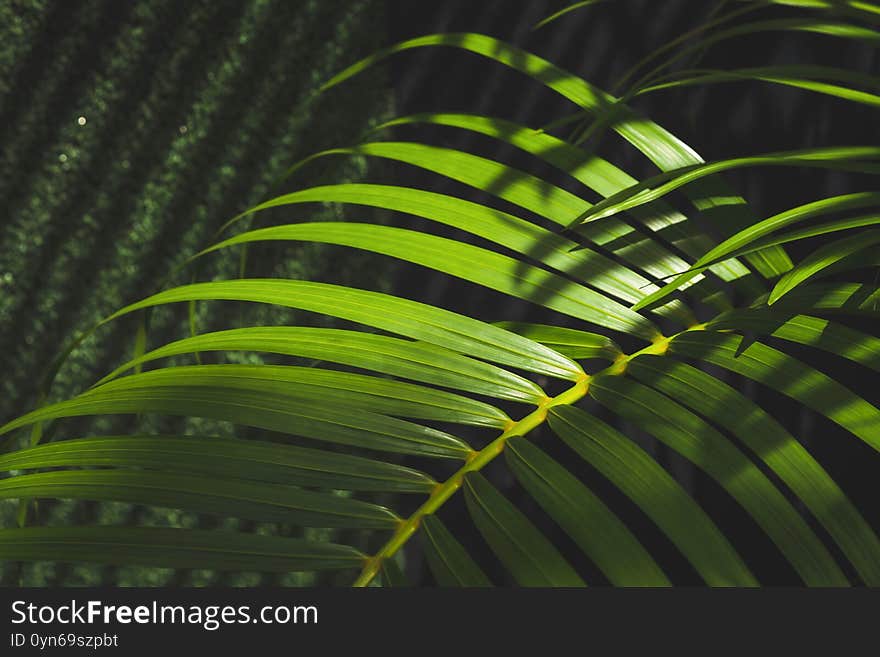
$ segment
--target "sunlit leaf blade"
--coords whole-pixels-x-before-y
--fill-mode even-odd
[[[851,41],[860,45],[872,47],[880,46],[880,33],[867,27],[824,18],[796,17],[746,22],[705,35],[691,45],[680,48],[664,63],[668,66],[712,45],[735,38],[767,32],[802,32]]]
[[[710,586],[756,586],[757,582],[728,541],[707,515],[673,478],[646,453],[633,442],[605,423],[579,409],[567,406],[558,406],[551,409],[549,416],[550,427],[569,446],[638,505],[671,540]]]
[[[876,20],[880,19],[880,6],[866,0],[738,0],[741,2],[761,2],[768,5],[774,4],[801,8],[830,10],[851,13],[860,17],[868,19],[872,17]]]
[[[482,570],[473,560],[440,520],[435,515],[427,515],[422,522],[423,544],[426,558],[432,573],[440,586],[447,587],[491,587],[491,583]]]
[[[867,248],[863,249],[857,249],[853,252],[838,259],[824,267],[815,274],[815,278],[822,278],[835,276],[841,274],[848,276],[852,279],[852,272],[862,270],[869,276],[880,270],[880,251],[874,248]],[[874,281],[880,280],[875,276]],[[788,291],[786,295],[792,293]],[[779,303],[778,299],[775,303]]]
[[[771,291],[768,300],[768,304],[773,304],[784,295],[805,281],[827,269],[847,257],[880,243],[880,230],[851,234],[822,246],[798,263],[796,267],[781,278]]]
[[[326,202],[354,204],[410,214],[462,230],[509,249],[526,258],[541,260],[543,265],[564,273],[577,280],[588,283],[607,293],[626,301],[643,298],[646,286],[654,290],[653,284],[644,277],[623,267],[612,259],[596,251],[586,249],[575,251],[578,243],[518,217],[463,199],[424,190],[384,185],[355,183],[314,187],[277,197],[255,207],[253,212],[275,207],[305,203]]]
[[[151,389],[96,391],[65,401],[45,406],[18,418],[0,428],[0,434],[39,420],[102,414],[150,413],[207,418],[334,443],[381,451],[447,458],[463,458],[471,451],[465,443],[443,431],[361,409],[340,409],[336,404],[298,400],[294,397],[239,390],[203,390],[181,386],[168,385]]]
[[[846,170],[880,172],[880,165],[870,165],[858,160],[880,159],[880,148],[858,146],[810,149],[773,153],[765,155],[737,158],[703,164],[663,173],[644,180],[618,193],[595,205],[584,214],[582,222],[593,221],[635,208],[658,199],[694,181],[714,174],[741,168],[762,166],[842,167]]]
[[[602,571],[614,586],[666,586],[670,584],[663,572],[628,529],[607,507],[603,502],[566,469],[526,439],[514,437],[508,441],[505,451],[506,460],[516,478],[549,516],[553,518]]]
[[[79,526],[75,527],[35,527],[0,530],[0,559],[14,561],[33,561],[86,562],[116,565],[134,565],[173,568],[201,568],[219,570],[276,572],[294,572],[349,569],[359,567],[365,557],[353,548],[337,544],[271,536],[230,532],[182,529],[133,527]]]
[[[675,337],[670,344],[670,352],[676,355],[705,361],[754,380],[796,400],[840,425],[875,449],[880,450],[880,410],[825,374],[780,351],[759,342],[743,343],[744,337],[707,331],[690,331]]]
[[[496,325],[545,345],[564,355],[574,359],[580,359],[599,358],[612,361],[622,353],[620,349],[611,339],[606,336],[574,329],[543,324],[535,324],[519,322],[497,322]]]
[[[205,475],[219,478],[256,480],[264,482],[348,490],[427,493],[437,484],[431,477],[410,468],[357,456],[261,441],[229,439],[216,437],[158,436],[111,436],[60,441],[0,455],[0,470],[6,471],[56,467],[122,467]]]
[[[700,418],[672,399],[636,381],[619,376],[602,376],[592,379],[589,393],[600,403],[644,429],[705,471],[736,499],[773,541],[806,583],[812,586],[844,586],[849,583],[834,560],[803,519],[768,478],[729,440]]]
[[[491,484],[480,473],[472,472],[465,477],[463,486],[468,510],[476,526],[488,544],[519,585],[524,586],[554,586],[573,587],[584,586],[584,582],[543,534]]]
[[[774,310],[791,309],[795,312],[808,310],[814,312],[835,312],[843,314],[868,315],[880,312],[880,289],[875,285],[860,283],[807,283],[797,287],[775,303]],[[759,304],[763,306],[764,300],[759,300]]]
[[[537,403],[546,397],[540,387],[527,379],[503,369],[436,346],[366,332],[329,328],[272,326],[236,329],[206,333],[167,344],[119,367],[99,382],[103,383],[142,363],[166,357],[197,352],[220,351],[257,351],[309,358],[341,364],[464,391],[498,398]]]
[[[534,25],[533,30],[539,29],[571,12],[604,1],[602,0],[581,0],[565,7],[554,13],[549,15]]]
[[[795,494],[825,528],[854,565],[858,573],[869,586],[880,584],[880,542],[868,524],[833,480],[791,434],[760,407],[731,387],[703,371],[665,357],[641,356],[629,363],[627,371],[638,380],[652,386],[734,435],[755,453]]]
[[[542,83],[588,112],[599,114],[613,107],[616,116],[611,128],[642,152],[663,171],[703,163],[702,159],[689,147],[660,126],[638,115],[624,105],[615,103],[616,99],[576,76],[537,56],[486,35],[462,33],[429,35],[408,40],[382,50],[342,71],[324,85],[323,90],[337,85],[370,66],[396,53],[419,47],[443,46],[460,48],[488,58],[519,71]],[[715,223],[730,234],[753,223],[754,218],[743,199],[731,193],[720,179],[710,178],[699,181],[687,190],[693,202],[705,214],[713,214]],[[762,274],[769,276],[783,273],[791,268],[791,261],[779,247],[749,257]]]
[[[170,367],[116,379],[84,393],[81,398],[94,394],[105,395],[113,391],[160,389],[164,387],[186,388],[196,390],[241,391],[289,398],[296,402],[313,402],[338,405],[341,416],[350,408],[402,417],[503,428],[511,421],[504,412],[489,404],[453,393],[405,382],[353,373],[310,367],[230,364],[220,365]]]
[[[880,193],[870,192],[861,192],[827,198],[790,209],[772,216],[745,229],[727,239],[700,258],[689,271],[681,275],[659,290],[648,295],[641,301],[633,306],[633,310],[640,310],[656,303],[679,288],[681,284],[687,281],[711,263],[729,255],[772,232],[793,224],[834,212],[840,212],[872,206],[880,203]]]
[[[851,218],[831,221],[779,234],[773,234],[757,239],[746,246],[737,249],[733,252],[715,260],[715,264],[728,258],[740,255],[764,248],[769,245],[783,244],[819,236],[828,235],[836,232],[876,225],[880,224],[880,215],[872,214]],[[710,263],[709,267],[715,266]]]
[[[382,586],[394,588],[406,588],[412,585],[406,578],[404,574],[394,559],[385,559],[382,563],[380,572],[381,576]]]
[[[273,227],[246,232],[224,241],[210,250],[257,241],[278,240],[310,241],[354,247],[409,261],[600,326],[650,339],[657,334],[657,329],[648,320],[602,294],[553,273],[491,250],[451,239],[407,229],[381,225],[340,222],[314,222]]]
[[[20,475],[0,480],[0,498],[6,499],[23,497],[117,501],[133,504],[175,508],[269,522],[287,522],[308,527],[393,529],[400,519],[385,507],[326,493],[317,493],[286,485],[197,475],[131,470],[79,470]]]
[[[310,158],[336,154],[378,157],[408,164],[445,176],[519,206],[560,226],[567,226],[579,215],[589,210],[590,204],[579,197],[547,180],[494,160],[456,149],[413,142],[369,142],[347,148],[337,148],[320,153]]]
[[[582,371],[577,364],[544,346],[481,321],[425,304],[377,292],[317,282],[279,279],[242,279],[237,280],[186,285],[163,291],[120,310],[104,321],[110,321],[140,308],[193,300],[231,300],[273,304],[333,316],[444,347],[471,356],[560,378],[576,379]]]
[[[874,370],[880,372],[880,338],[825,319],[766,308],[756,308],[730,311],[707,323],[706,328],[718,330],[749,331],[816,348],[852,361]]]
[[[433,113],[400,117],[384,123],[376,129],[410,124],[425,123],[454,127],[489,136],[518,148],[556,167],[603,197],[609,197],[637,183],[637,180],[610,162],[545,132],[502,119],[469,114]],[[658,201],[646,208],[636,207],[630,214],[652,232],[661,236],[684,253],[696,259],[714,246],[710,238],[696,229],[683,214],[667,203]],[[628,225],[614,219],[614,223],[597,222],[579,227],[576,232],[580,236],[611,250],[634,263],[643,261],[639,249],[643,241],[626,240],[621,242],[621,234],[632,229]],[[726,262],[712,270],[723,280],[732,281],[748,275],[749,271],[737,262]],[[643,289],[650,291],[652,286]]]
[[[880,107],[880,95],[847,86],[800,77],[787,73],[787,67],[767,67],[763,68],[728,70],[695,70],[679,72],[673,79],[642,88],[636,96],[670,89],[731,82],[757,81],[786,86],[821,94],[873,107]],[[850,79],[846,71],[833,75],[826,68],[824,76],[842,80]],[[874,172],[874,167],[864,166],[864,170]],[[860,170],[855,165],[852,170]]]
[[[385,158],[415,166],[452,179],[508,202],[564,227],[570,226],[580,216],[589,211],[590,204],[576,195],[547,181],[510,166],[460,150],[409,142],[372,142],[349,148],[339,148],[317,154],[308,159],[334,154],[353,154]],[[599,246],[611,249],[630,265],[643,270],[656,277],[665,277],[687,269],[687,263],[660,243],[641,234],[629,225],[615,219],[592,227],[591,231],[582,231],[581,236]],[[525,254],[546,259],[544,253],[550,246],[538,244]],[[607,288],[606,274],[589,280],[596,287]],[[627,278],[625,268],[619,275]],[[629,275],[635,280],[639,275],[634,273]]]

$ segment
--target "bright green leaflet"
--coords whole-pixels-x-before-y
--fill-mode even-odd
[[[705,331],[693,331],[676,336],[670,343],[670,352],[677,356],[703,360],[754,380],[792,398],[833,421],[875,449],[880,451],[880,410],[825,374],[804,364],[800,361],[760,342],[745,343],[741,336]]]
[[[355,322],[440,346],[468,355],[560,378],[576,379],[582,371],[576,363],[535,342],[472,318],[421,303],[381,293],[323,283],[278,279],[243,279],[239,280],[186,285],[166,290],[126,307],[110,316],[105,323],[134,311],[163,304],[196,300],[228,300],[275,304],[323,314]]]
[[[225,365],[183,366],[160,369],[117,379],[83,393],[81,399],[94,395],[105,395],[111,391],[144,390],[169,386],[194,389],[216,389],[222,391],[264,392],[270,395],[320,403],[337,404],[342,408],[360,409],[395,416],[501,428],[511,420],[504,412],[489,404],[453,393],[395,380],[313,367],[229,364]]]
[[[342,413],[337,405],[258,391],[188,388],[184,386],[163,385],[151,389],[93,392],[65,401],[45,406],[14,420],[0,428],[1,434],[37,421],[86,415],[130,413],[158,413],[171,415],[203,417],[334,443],[375,450],[447,458],[464,458],[471,450],[466,444],[449,434],[432,428],[372,412],[358,409],[347,409]]]
[[[768,300],[768,304],[773,304],[791,290],[812,277],[816,276],[845,258],[871,247],[880,242],[880,232],[874,231],[851,234],[821,247],[799,262],[796,267],[781,278],[771,291]]]
[[[272,240],[289,240],[310,241],[354,247],[398,258],[440,271],[609,329],[636,335],[650,341],[659,332],[648,320],[598,292],[563,278],[558,275],[502,254],[458,241],[407,229],[379,225],[342,222],[315,222],[281,226],[250,231],[229,239],[212,248],[217,249],[250,242]],[[474,267],[473,262],[480,262],[480,267]]]
[[[257,351],[309,358],[341,364],[478,394],[518,401],[537,403],[546,396],[539,386],[529,380],[500,368],[439,347],[381,335],[342,329],[290,326],[253,327],[206,333],[167,344],[121,366],[98,382],[103,383],[142,363],[161,358],[203,351]]]
[[[880,371],[880,339],[844,325],[820,318],[804,315],[794,315],[788,312],[765,308],[736,310],[723,314],[706,325],[708,329],[750,331],[813,347],[858,363],[876,371]]]
[[[870,207],[880,203],[880,193],[870,192],[862,192],[827,198],[799,206],[775,215],[757,223],[729,238],[711,250],[698,260],[689,271],[681,275],[659,290],[646,296],[643,300],[633,306],[633,310],[639,310],[655,303],[668,295],[710,263],[730,254],[776,230],[790,225],[830,213]]]
[[[588,283],[625,301],[642,299],[646,289],[656,289],[648,279],[619,265],[613,260],[598,252],[584,249],[575,251],[579,243],[507,213],[459,198],[418,189],[374,184],[343,184],[315,187],[283,195],[252,208],[251,212],[276,207],[302,203],[331,202],[355,204],[407,213],[463,230],[511,250],[527,258],[540,259],[545,266],[566,274],[577,280]],[[217,244],[203,254],[221,247]],[[219,243],[225,246],[234,242],[228,241]]]
[[[337,85],[375,63],[395,53],[418,47],[444,46],[461,48],[494,60],[517,70],[544,84],[588,112],[600,113],[613,105],[618,114],[612,128],[642,152],[663,171],[701,163],[701,158],[691,149],[660,126],[634,113],[623,105],[617,105],[613,97],[597,89],[582,79],[567,72],[539,57],[491,37],[475,33],[430,35],[409,40],[383,50],[353,65],[336,76],[324,85],[324,89]],[[732,232],[750,225],[754,219],[742,199],[731,193],[722,182],[716,179],[701,180],[689,190],[693,202],[703,214],[712,214],[716,223],[723,228]],[[775,248],[750,257],[750,261],[766,276],[778,275],[791,268],[791,261],[781,249]]]
[[[840,166],[847,170],[880,172],[880,166],[874,165],[870,168],[866,165],[852,160],[880,158],[880,148],[858,146],[811,149],[775,153],[764,155],[730,159],[668,172],[644,180],[593,206],[583,217],[584,222],[592,221],[634,208],[658,199],[673,191],[702,178],[713,174],[740,168],[760,166],[811,166],[835,168]]]
[[[467,114],[437,113],[415,115],[394,119],[381,125],[377,129],[417,123],[428,123],[454,127],[486,135],[512,145],[552,165],[580,182],[603,197],[608,197],[636,184],[637,180],[610,162],[545,132],[502,119]],[[653,203],[647,208],[634,208],[630,215],[653,233],[659,234],[687,255],[697,258],[715,245],[707,236],[695,230],[684,214],[662,201]],[[733,281],[749,275],[749,271],[738,262],[728,262],[712,270],[724,281]],[[607,221],[576,227],[576,233],[587,239],[595,240],[607,230]],[[622,255],[642,242],[637,242],[616,247],[613,241],[608,247]],[[612,233],[621,234],[627,225],[616,221]]]

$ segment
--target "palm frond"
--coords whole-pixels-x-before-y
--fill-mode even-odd
[[[761,219],[720,174],[755,167],[808,167],[861,175],[878,173],[879,148],[862,144],[781,151],[706,162],[686,143],[630,106],[648,92],[733,80],[772,82],[876,106],[877,76],[816,66],[666,72],[679,60],[720,42],[765,31],[802,32],[874,48],[879,42],[874,4],[817,0],[754,2],[707,22],[648,55],[623,81],[670,54],[619,98],[529,52],[489,36],[469,33],[428,35],[399,43],[347,68],[323,86],[326,91],[396,53],[424,47],[451,46],[508,67],[575,104],[584,136],[610,130],[660,172],[640,180],[577,142],[501,118],[447,112],[402,116],[373,130],[439,125],[497,140],[558,171],[566,180],[542,176],[466,150],[392,139],[326,149],[288,168],[287,185],[309,164],[330,156],[380,158],[463,184],[485,201],[393,184],[353,183],[305,187],[267,200],[234,217],[155,294],[144,293],[85,332],[53,362],[48,382],[79,344],[138,312],[132,354],[77,396],[46,402],[0,427],[7,449],[0,457],[0,498],[116,501],[300,527],[303,538],[161,527],[37,526],[0,530],[0,559],[77,561],[284,572],[343,570],[355,585],[409,586],[411,578],[400,556],[419,542],[434,581],[444,586],[490,586],[500,578],[525,586],[593,585],[591,567],[613,586],[668,586],[676,580],[628,513],[639,513],[710,586],[756,586],[761,581],[722,511],[700,501],[647,447],[646,436],[691,465],[753,525],[807,586],[880,585],[880,542],[868,517],[790,425],[719,372],[731,373],[830,421],[871,451],[880,450],[880,410],[859,390],[814,366],[812,356],[831,353],[856,374],[880,370],[880,337],[871,332],[880,304],[880,289],[852,274],[876,264],[878,192],[864,191],[822,198]],[[264,242],[329,245],[385,256],[500,294],[504,316],[473,316],[391,293],[317,281],[248,277],[200,282],[193,266],[224,251]],[[142,414],[206,419],[232,425],[236,436],[135,431],[128,435],[66,436],[70,417]],[[265,326],[255,322],[198,333],[194,304],[242,304],[292,308],[345,326]],[[191,333],[150,348],[144,312],[187,304]],[[300,221],[241,229],[248,217],[308,212],[312,204],[340,204],[359,221]],[[830,13],[734,23],[770,4]],[[782,247],[847,231],[795,263]],[[300,359],[293,364],[228,363],[230,351]],[[441,518],[454,498],[468,511],[452,525]],[[371,221],[377,211],[404,215],[399,226]],[[540,27],[584,6],[602,3],[581,1],[543,20]],[[508,473],[507,486],[491,480],[496,469]],[[317,535],[311,529],[358,530]]]

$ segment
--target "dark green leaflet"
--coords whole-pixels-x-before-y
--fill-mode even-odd
[[[736,436],[759,456],[805,504],[855,565],[857,571],[866,583],[880,582],[880,542],[870,527],[832,479],[795,438],[761,408],[731,387],[705,372],[665,357],[644,356],[634,359],[628,366],[628,372],[641,381],[656,388]]]
[[[673,542],[710,586],[756,586],[757,582],[729,542],[708,516],[673,478],[645,452],[628,438],[600,420],[577,408],[565,406],[551,408],[549,415],[549,426],[563,441],[616,486],[644,511]]]
[[[848,581],[824,546],[797,512],[767,477],[728,439],[676,401],[634,380],[618,376],[599,376],[590,383],[590,395],[618,414],[628,418],[696,464],[728,491],[749,513],[775,543],[808,585],[845,586]]]
[[[467,553],[442,522],[435,515],[427,515],[422,522],[423,544],[427,560],[430,568],[440,586],[449,587],[490,587],[491,583],[480,568]]]
[[[431,477],[410,468],[357,456],[261,441],[208,437],[170,436],[109,436],[60,441],[0,455],[0,471],[25,470],[38,468],[79,466],[102,466],[129,467],[207,475],[217,477],[350,490],[429,493],[436,483]]]
[[[868,231],[848,235],[821,247],[799,262],[795,268],[790,271],[779,280],[771,291],[768,300],[768,305],[776,303],[781,297],[808,279],[821,273],[848,257],[871,248],[880,242],[880,231]]]
[[[651,85],[641,89],[636,96],[675,88],[732,82],[757,81],[782,85],[825,95],[873,107],[880,107],[880,95],[845,86],[798,76],[789,73],[787,67],[765,67],[767,68],[743,69],[729,71],[703,70],[698,69],[676,73],[670,80]],[[823,76],[841,80],[852,79],[848,71],[842,70],[836,74],[826,69]],[[852,170],[859,170],[855,166]],[[871,171],[870,167],[865,169]]]
[[[620,349],[611,339],[606,336],[579,330],[548,325],[516,322],[497,322],[496,325],[546,345],[558,352],[575,359],[600,358],[612,361],[622,353]]]
[[[676,355],[702,360],[748,377],[796,400],[840,425],[876,449],[880,450],[880,411],[847,388],[821,372],[782,352],[759,342],[751,342],[743,349],[743,337],[709,331],[690,331],[675,337],[670,344],[670,352]]]
[[[614,586],[670,586],[669,581],[655,562],[621,521],[585,486],[561,465],[535,446],[527,438],[515,437],[508,441],[505,451],[506,460],[516,478],[545,511],[554,519],[602,571]]]
[[[180,568],[206,568],[220,570],[291,572],[354,569],[362,564],[364,556],[352,547],[325,542],[313,542],[297,539],[220,531],[138,527],[79,526],[75,527],[34,527],[0,530],[0,559],[15,561],[34,561],[87,562],[117,565],[135,565]]]
[[[272,522],[288,522],[304,526],[319,527],[393,529],[400,520],[395,514],[383,507],[326,493],[317,493],[286,485],[195,475],[132,470],[80,470],[48,472],[15,476],[0,480],[0,499],[25,497],[100,500],[185,509],[193,511]]]
[[[742,252],[743,248],[777,230],[790,225],[830,213],[875,206],[880,202],[880,193],[872,192],[859,192],[826,198],[789,209],[754,224],[730,237],[700,258],[688,272],[680,275],[661,289],[648,295],[641,301],[633,306],[633,310],[639,310],[654,304],[676,290],[680,284],[687,281],[711,263],[737,252]]]
[[[0,434],[40,420],[88,415],[150,412],[173,415],[210,418],[308,438],[380,451],[448,458],[464,458],[471,450],[466,444],[447,433],[421,425],[359,409],[340,409],[336,404],[297,400],[289,396],[275,395],[265,392],[188,388],[184,386],[167,385],[152,389],[91,392],[71,400],[45,406],[21,417],[0,428]]]
[[[523,586],[584,586],[583,581],[549,541],[540,533],[538,529],[479,473],[474,472],[467,475],[464,482],[465,497],[471,517],[486,541],[516,581]]]
[[[409,582],[395,560],[391,559],[387,559],[383,561],[381,569],[381,579],[383,587],[390,587],[395,588],[412,586]]]
[[[756,308],[731,311],[706,324],[706,329],[744,331],[750,331],[809,346],[834,354],[865,366],[876,371],[880,371],[880,339],[832,321],[807,315],[800,315],[768,308]]]

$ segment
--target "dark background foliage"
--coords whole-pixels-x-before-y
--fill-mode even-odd
[[[534,23],[567,3],[556,0],[251,0],[239,2],[17,1],[0,6],[0,364],[4,372],[0,416],[7,419],[33,406],[40,373],[74,333],[120,305],[155,289],[168,271],[204,243],[225,220],[272,193],[316,182],[364,179],[426,187],[508,209],[504,203],[408,167],[338,158],[319,161],[282,184],[273,183],[289,164],[316,150],[359,142],[367,128],[390,116],[426,111],[462,111],[507,118],[536,128],[568,114],[574,107],[522,76],[469,54],[447,49],[422,49],[402,55],[317,99],[313,91],[335,71],[384,45],[412,36],[441,31],[481,32],[508,40],[609,89],[632,64],[666,41],[699,24],[718,3],[701,0],[617,0],[581,10],[534,33]],[[658,93],[634,104],[709,159],[814,146],[878,142],[880,131],[868,110],[809,93],[758,83],[738,83]],[[469,285],[345,249],[267,245],[248,251],[247,275],[300,277],[385,289],[484,318],[564,322]],[[880,526],[880,509],[870,486],[877,455],[829,422],[773,394],[727,376],[788,426],[827,468],[875,527]],[[705,52],[701,66],[738,67],[779,63],[823,63],[876,73],[877,57],[873,50],[821,36],[766,33],[722,44]],[[723,491],[668,450],[628,427],[714,514],[763,583],[796,583],[794,573],[759,529]],[[761,169],[731,173],[730,180],[761,217],[823,196],[867,189],[871,181],[854,176],[800,169]],[[307,578],[44,565],[3,569],[4,582],[71,584],[109,582],[142,584],[309,583]],[[677,584],[700,581],[666,539],[624,498],[540,432],[534,438],[574,468],[639,534]],[[118,323],[87,343],[66,366],[52,392],[58,396],[74,393],[132,352],[138,318]],[[38,508],[39,521],[144,522],[215,526],[210,518],[123,505],[59,503]],[[486,139],[442,128],[409,127],[396,130],[393,136],[462,148],[547,176],[577,193],[586,191],[523,155]],[[231,430],[207,422],[124,418],[114,420],[66,422],[66,435],[142,429],[199,433]],[[586,144],[638,177],[654,173],[642,156],[616,138]],[[185,309],[159,311],[150,318],[148,341],[154,346],[186,332]],[[531,509],[501,467],[489,472],[560,547],[568,540]],[[876,403],[879,395],[834,358],[811,360]],[[240,317],[203,304],[198,307],[199,330],[235,326]],[[266,223],[315,213],[363,220],[364,211],[311,207],[258,218]],[[201,280],[238,275],[238,254],[228,254],[195,272]],[[461,535],[471,533],[460,499],[450,503],[441,516]],[[264,323],[316,321],[284,311],[246,309]],[[408,550],[406,568],[413,579],[427,581],[417,548]],[[231,523],[240,529],[290,533],[293,529]],[[594,583],[604,579],[589,563],[577,562]],[[476,555],[486,553],[477,537],[463,540]],[[15,507],[4,505],[3,524],[13,522]],[[765,11],[766,17],[791,15],[785,8]]]

